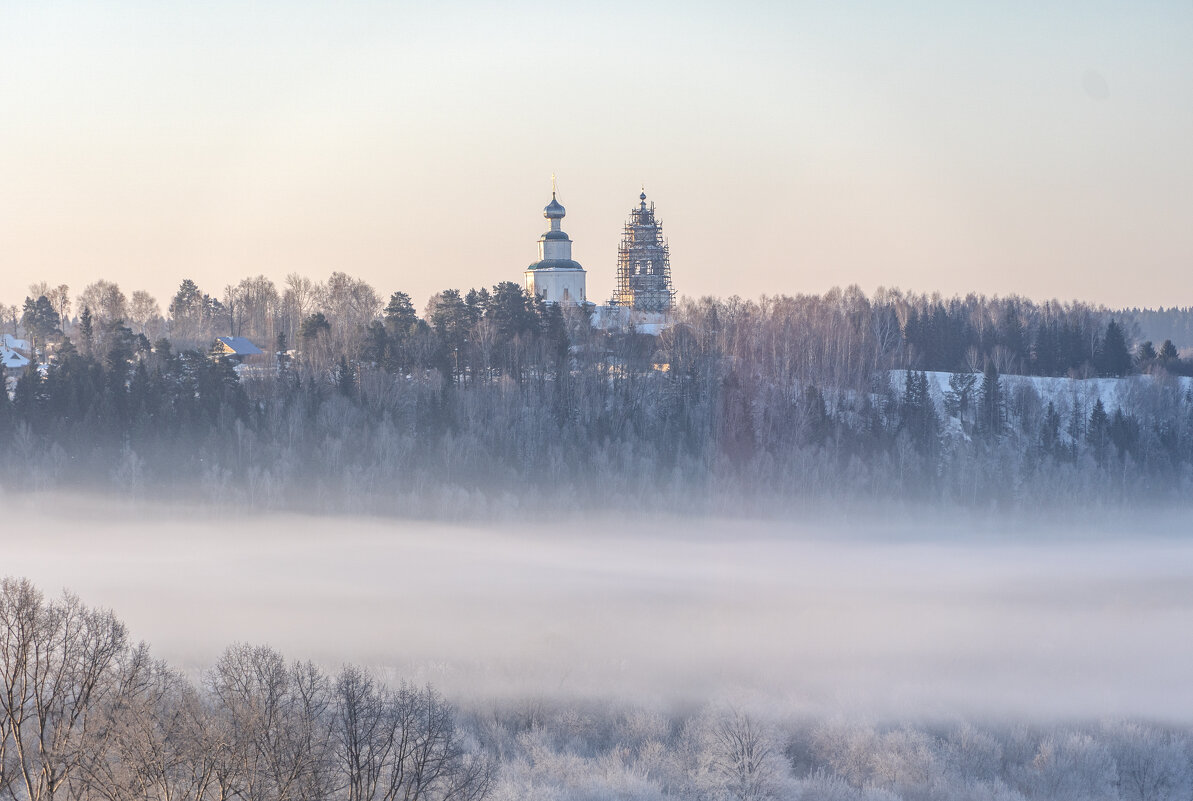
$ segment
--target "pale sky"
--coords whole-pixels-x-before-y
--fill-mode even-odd
[[[821,3],[567,2],[0,2],[0,302],[19,303],[33,280],[70,284],[75,293],[100,276],[154,294],[163,306],[187,276],[212,294],[248,275],[300,272],[320,281],[335,269],[365,278],[384,296],[402,288],[421,306],[433,291],[519,281],[535,254],[554,170],[576,258],[588,269],[588,297],[604,300],[612,291],[618,233],[644,182],[671,242],[674,283],[685,296],[822,292],[835,284],[1085,300],[1115,305],[1193,305],[1193,2]]]

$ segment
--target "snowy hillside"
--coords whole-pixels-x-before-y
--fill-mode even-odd
[[[1052,402],[1058,409],[1071,407],[1075,402],[1089,409],[1100,398],[1109,414],[1120,408],[1126,413],[1136,407],[1136,399],[1143,393],[1151,394],[1166,387],[1182,396],[1193,391],[1193,377],[1137,375],[1120,378],[1102,378],[1076,379],[1063,377],[1000,375],[1004,398],[1013,399],[1027,388],[1034,390],[1043,407]],[[938,410],[943,412],[945,396],[949,391],[950,372],[928,371],[929,386]],[[904,388],[906,370],[892,370],[891,385],[897,394]],[[980,391],[981,377],[978,373],[975,384],[975,392]]]

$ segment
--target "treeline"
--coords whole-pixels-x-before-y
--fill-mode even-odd
[[[1130,308],[1122,311],[1121,316],[1139,330],[1142,339],[1155,342],[1172,341],[1180,348],[1193,348],[1193,306],[1150,309]]]
[[[1036,801],[1177,801],[1193,792],[1193,745],[1188,727],[1127,721],[1085,725],[1038,725],[1027,721],[985,726],[960,721],[929,725],[905,721],[879,725],[746,710],[708,702],[677,711],[640,708],[622,698],[580,702],[527,699],[499,701],[479,697],[455,705],[430,686],[387,686],[368,670],[348,664],[332,674],[309,662],[290,662],[269,647],[234,644],[196,681],[152,658],[147,646],[130,642],[126,628],[111,611],[89,607],[71,594],[50,600],[27,581],[5,577],[0,591],[0,797],[23,801],[62,799],[125,801],[520,801],[627,799],[701,801]]]
[[[527,713],[518,728],[502,727],[494,738],[505,755],[495,798],[511,801],[629,799],[712,801],[1031,801],[1179,801],[1193,792],[1193,749],[1188,728],[1127,721],[1087,725],[1034,725],[1024,722],[985,726],[962,721],[928,725],[905,721],[879,724],[751,713],[713,704],[692,713],[670,715],[631,708],[543,704]]]
[[[1143,339],[1132,349],[1131,339],[1139,334],[1126,330],[1126,323],[1138,320],[1141,314],[1115,316],[1083,304],[1036,303],[1015,297],[991,300],[971,294],[963,299],[915,298],[900,319],[905,350],[903,366],[926,370],[954,372],[980,372],[989,361],[1001,372],[1025,375],[1090,377],[1095,376],[1122,376],[1161,367],[1170,372],[1188,374],[1187,366],[1178,357],[1177,347],[1170,338],[1158,343]]]
[[[220,302],[184,281],[159,329],[119,316],[128,306],[116,286],[89,287],[81,313],[66,323],[48,294],[29,299],[25,330],[46,354],[46,365],[25,370],[0,399],[0,472],[7,486],[34,489],[83,486],[141,496],[165,494],[224,504],[435,515],[564,510],[607,506],[695,512],[780,511],[815,500],[855,498],[986,505],[1180,502],[1193,487],[1193,400],[1180,376],[1189,368],[1171,346],[1135,342],[1128,327],[1094,307],[969,297],[950,301],[883,290],[870,299],[854,287],[816,296],[684,301],[660,335],[596,325],[586,309],[543,304],[514,284],[436,294],[421,315],[401,291],[385,302],[365,283],[339,273],[320,286],[292,277],[280,295],[266,279],[252,279]],[[237,365],[209,350],[220,319],[264,345],[265,354]],[[1123,391],[1102,399],[1095,375],[1123,377]],[[1034,370],[1076,378],[1042,385],[1021,376]],[[955,370],[947,387],[924,371]]]
[[[73,300],[68,286],[32,285],[22,307],[8,307],[2,321],[12,334],[29,335],[39,347],[69,338],[78,349],[104,358],[114,344],[147,352],[166,339],[175,350],[207,350],[216,336],[244,336],[271,353],[297,349],[318,361],[332,363],[342,357],[351,365],[379,365],[394,372],[427,367],[451,371],[457,379],[480,377],[510,364],[511,350],[545,338],[548,353],[577,344],[559,312],[524,294],[519,285],[508,281],[489,289],[446,290],[431,297],[421,317],[406,292],[394,292],[387,301],[369,284],[339,271],[320,284],[297,274],[288,275],[281,289],[263,275],[225,287],[220,299],[185,279],[163,313],[154,297],[140,290],[127,297],[117,284],[101,280],[89,285]],[[816,296],[763,298],[758,305],[732,298],[719,304],[731,314],[746,306],[786,316],[783,349],[816,339],[847,337],[850,351],[832,354],[855,379],[880,368],[980,372],[989,361],[1003,374],[1082,377],[1119,376],[1162,369],[1171,374],[1189,374],[1193,368],[1178,356],[1180,343],[1193,342],[1193,309],[1111,310],[1082,303],[1036,302],[1014,296],[1003,298],[972,295],[949,298],[881,289],[870,299],[852,287]],[[707,304],[707,299],[681,308],[680,323]],[[736,342],[718,341],[733,351]],[[715,335],[718,318],[710,320]]]

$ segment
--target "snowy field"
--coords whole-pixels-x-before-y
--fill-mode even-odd
[[[1012,397],[1019,388],[1031,387],[1040,398],[1041,404],[1053,403],[1059,408],[1069,408],[1075,402],[1088,409],[1100,398],[1109,414],[1120,408],[1127,412],[1137,408],[1136,397],[1142,392],[1165,386],[1181,396],[1193,390],[1193,378],[1182,376],[1167,376],[1137,375],[1119,378],[1102,377],[1083,379],[1063,377],[1001,375],[1000,379],[1005,397]],[[945,397],[950,391],[949,381],[953,373],[938,371],[926,371],[930,389],[939,411]],[[903,392],[906,370],[892,370],[890,374],[891,386],[898,393]],[[979,395],[983,376],[979,371],[975,377],[974,393]]]
[[[1041,717],[1136,715],[1193,722],[1193,637],[1193,541],[1171,535],[1193,529],[1190,517],[1102,531],[1003,530],[989,524],[976,534],[961,519],[831,525],[672,521],[538,522],[521,530],[373,520],[260,517],[178,520],[91,509],[65,501],[50,508],[8,511],[0,538],[5,574],[27,576],[50,594],[66,586],[90,604],[111,606],[159,657],[198,673],[234,640],[270,644],[292,658],[314,659],[333,669],[350,660],[390,670],[396,676],[430,680],[452,695],[537,697],[611,695],[637,700],[753,699],[776,707],[884,715],[990,714]]]

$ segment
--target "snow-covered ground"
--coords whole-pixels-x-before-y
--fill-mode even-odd
[[[1051,401],[1058,408],[1071,408],[1075,400],[1087,409],[1100,399],[1109,414],[1120,408],[1126,413],[1132,408],[1131,397],[1143,390],[1153,389],[1161,382],[1169,382],[1174,390],[1182,394],[1193,391],[1193,378],[1177,376],[1160,377],[1149,375],[1138,375],[1121,378],[1101,378],[1075,379],[1064,377],[1053,377],[1002,375],[1000,379],[1005,398],[1012,398],[1018,388],[1028,386],[1035,390],[1045,407]],[[943,410],[943,399],[950,390],[949,382],[953,372],[928,371],[929,386],[939,410]],[[890,383],[897,393],[902,392],[905,380],[905,370],[892,370]],[[980,392],[982,376],[977,374],[974,387],[975,394]]]

